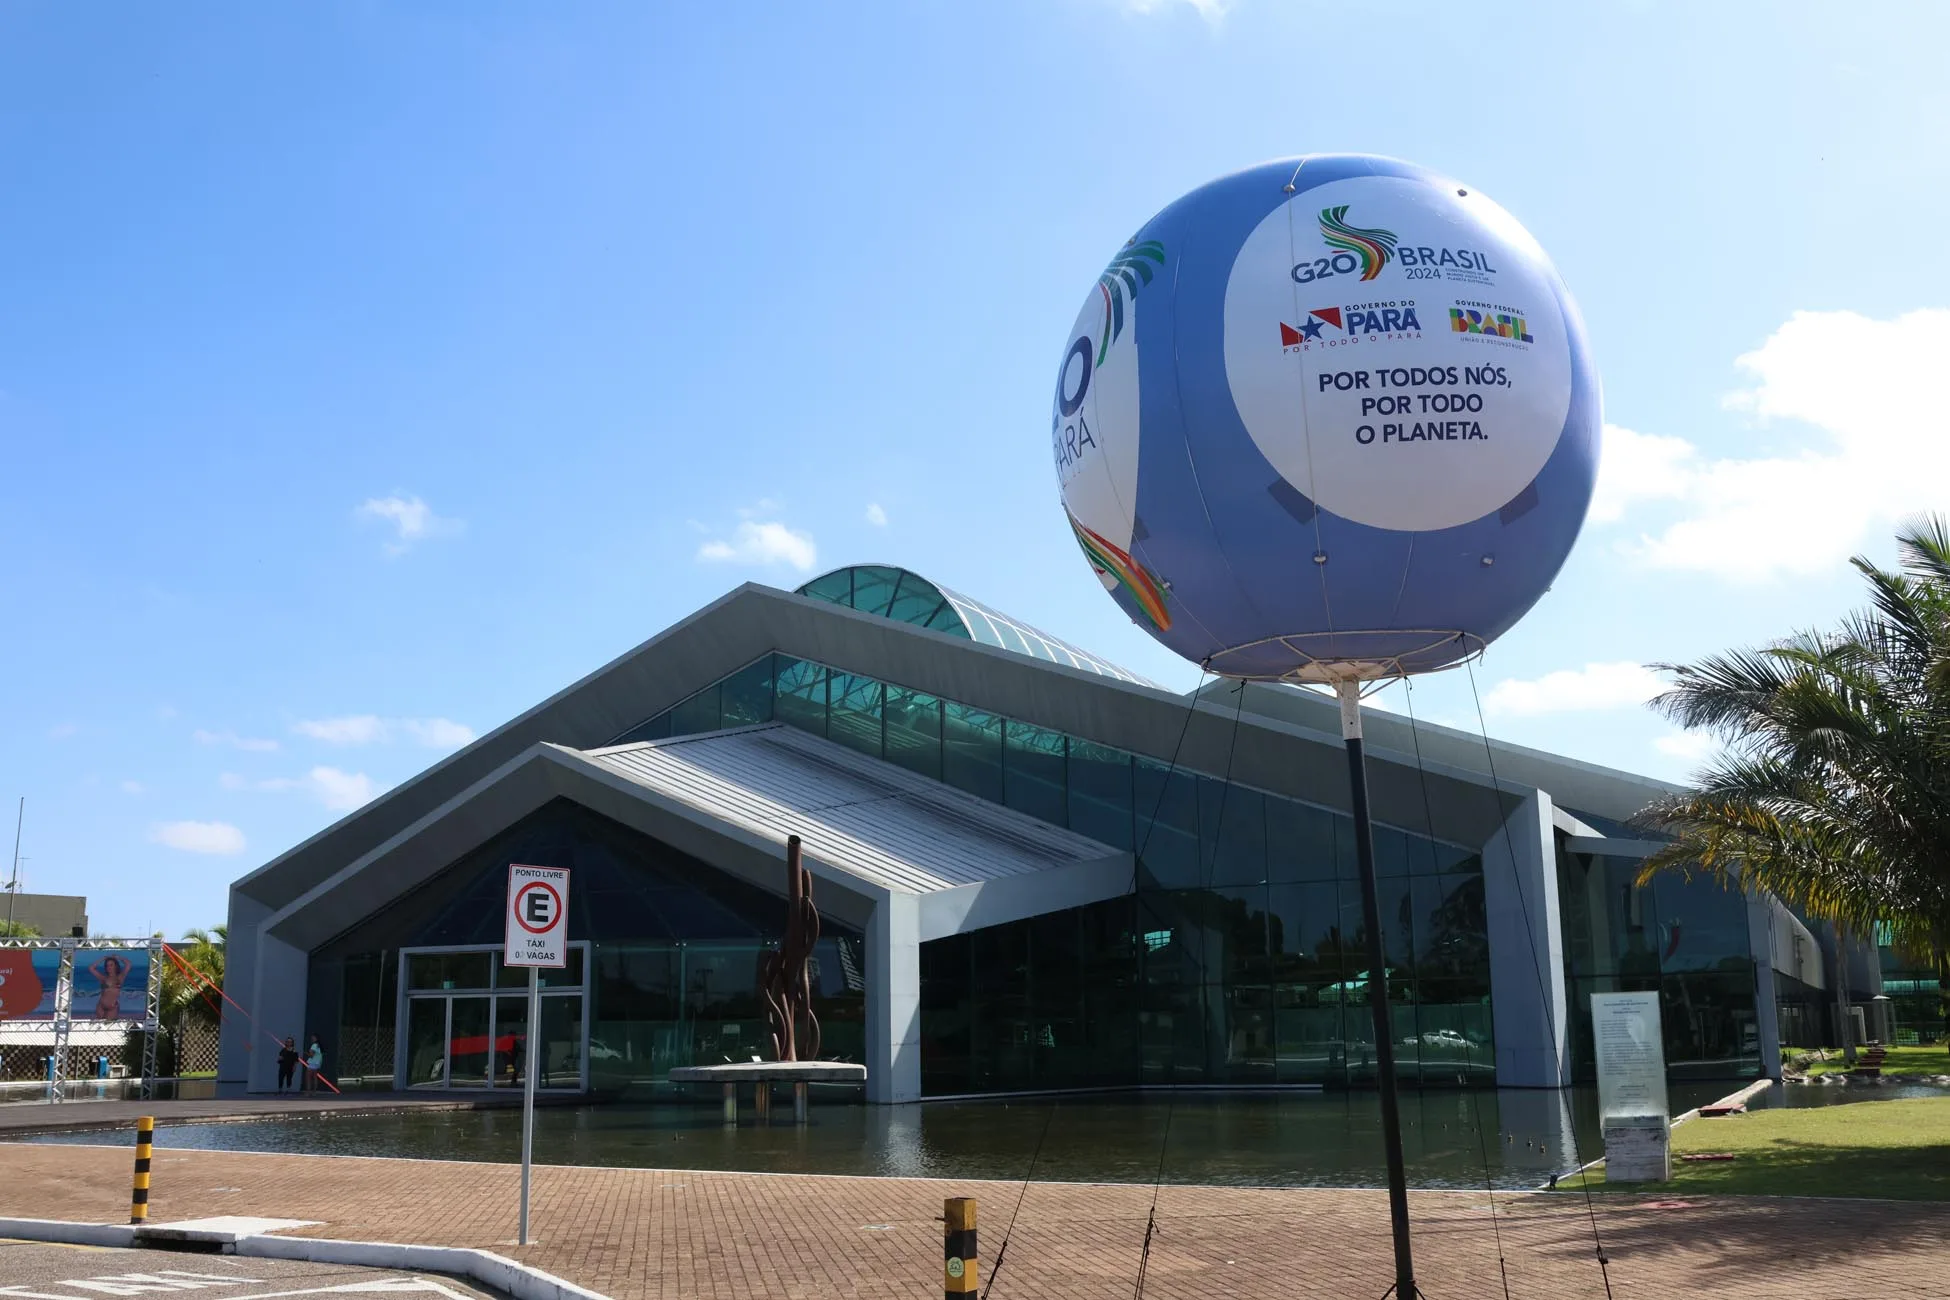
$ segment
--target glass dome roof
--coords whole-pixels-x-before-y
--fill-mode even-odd
[[[1156,687],[1156,683],[1040,631],[978,601],[938,585],[913,572],[894,566],[859,565],[837,569],[807,582],[796,593],[896,620],[926,627],[1043,660],[1092,671],[1122,681]]]

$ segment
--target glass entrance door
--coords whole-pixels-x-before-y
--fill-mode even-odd
[[[494,1055],[489,997],[484,996],[457,996],[450,999],[450,1018],[448,1048],[448,1084],[456,1088],[483,1088],[488,1086]]]
[[[399,1085],[413,1090],[521,1088],[527,1067],[529,971],[502,969],[497,950],[474,949],[407,950],[402,956],[405,1007]],[[584,1087],[586,1047],[585,978],[586,945],[572,944],[568,969],[542,972],[540,1064],[536,1084],[541,1089],[574,1090]]]
[[[409,1000],[405,1080],[405,1086],[414,1089],[443,1088],[447,1086],[447,1030],[449,999],[445,997],[420,997]]]
[[[492,1083],[496,1087],[521,1087],[527,1065],[527,1027],[528,1001],[525,994],[516,996],[505,995],[495,998],[495,1030],[496,1050]],[[547,1085],[538,1079],[538,1087]]]

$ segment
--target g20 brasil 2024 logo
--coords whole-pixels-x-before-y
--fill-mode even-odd
[[[1295,265],[1290,274],[1296,283],[1307,283],[1337,275],[1352,274],[1358,269],[1361,281],[1372,281],[1379,275],[1396,251],[1399,236],[1387,229],[1355,227],[1346,221],[1349,204],[1323,209],[1319,215],[1319,227],[1324,241],[1337,251],[1328,256]]]

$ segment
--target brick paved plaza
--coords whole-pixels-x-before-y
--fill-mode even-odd
[[[978,1196],[984,1269],[991,1266],[1021,1184],[548,1167],[536,1170],[536,1246],[514,1249],[516,1166],[396,1160],[168,1151],[166,1129],[155,1173],[152,1221],[237,1213],[319,1220],[315,1235],[484,1247],[508,1253],[620,1299],[694,1297],[931,1297],[940,1294],[938,1215],[944,1195]],[[1950,1295],[1950,1214],[1942,1205],[1848,1200],[1728,1199],[1690,1203],[1599,1197],[1596,1220],[1611,1255],[1613,1295],[1651,1300],[1673,1297],[1938,1297]],[[1319,1297],[1344,1300],[1380,1295],[1390,1277],[1385,1198],[1374,1192],[1165,1188],[1147,1293],[1156,1297]],[[996,1293],[999,1300],[1119,1300],[1130,1295],[1150,1188],[1046,1183],[1030,1187]],[[124,1219],[131,1153],[110,1147],[0,1144],[0,1214],[114,1222]],[[1497,1198],[1513,1297],[1603,1296],[1582,1199],[1560,1193]],[[1431,1300],[1501,1296],[1494,1239],[1483,1195],[1433,1192],[1414,1196],[1419,1275]]]

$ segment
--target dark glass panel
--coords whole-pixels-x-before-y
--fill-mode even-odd
[[[960,1094],[975,1090],[971,1078],[971,1035],[973,1015],[972,934],[961,934],[922,943],[920,947],[920,1032],[922,1087],[924,1095]]]
[[[1034,1077],[1038,1087],[1067,1087],[1087,1083],[1090,1078],[1090,1045],[1086,1030],[1079,941],[1082,924],[1078,909],[1070,909],[1029,919],[1031,968],[1030,987],[1030,1015],[1033,1027]]]
[[[775,716],[780,721],[819,736],[827,735],[828,699],[828,670],[822,665],[779,655],[775,707]]]
[[[802,594],[835,603],[850,605],[852,601],[852,583],[853,569],[847,568],[825,575],[806,584],[798,590]]]
[[[1259,792],[1203,776],[1198,781],[1200,804],[1200,851],[1204,883],[1217,886],[1262,884],[1267,878],[1265,799]]]
[[[900,573],[898,569],[874,566],[859,566],[854,571],[852,603],[856,609],[885,617],[891,607]]]
[[[1346,1064],[1346,1036],[1343,1024],[1343,1007],[1337,991],[1313,985],[1277,985],[1272,992],[1275,1005],[1278,1083],[1345,1084]]]
[[[1240,1084],[1261,1084],[1274,1082],[1276,1077],[1276,1032],[1273,991],[1265,985],[1236,985],[1220,990],[1207,988],[1208,997],[1222,996],[1224,1000],[1224,1038],[1219,1059],[1214,1062],[1213,1081]]]
[[[1029,926],[1019,922],[981,929],[973,933],[972,964],[973,1013],[971,1039],[971,1080],[976,1090],[1019,1089],[1032,1086],[1036,1035],[1031,1012]]]
[[[767,655],[726,679],[723,684],[722,706],[723,726],[729,728],[773,721],[773,656]]]
[[[1283,798],[1268,797],[1265,811],[1270,879],[1275,883],[1334,880],[1337,876],[1336,817],[1327,810]]]
[[[949,784],[995,803],[1003,803],[1002,757],[1003,739],[1003,720],[996,715],[951,702],[944,702],[943,779]]]
[[[1139,1024],[1140,1044],[1140,1078],[1146,1084],[1201,1083],[1206,1081],[1208,1031],[1205,989],[1197,985],[1146,984],[1141,991]]]
[[[944,599],[940,606],[927,620],[926,626],[968,639],[974,639],[958,609],[951,603]]]
[[[1080,987],[1084,1005],[1084,1027],[1089,1047],[1087,1071],[1081,1081],[1095,1085],[1127,1084],[1136,1081],[1138,1064],[1138,937],[1134,932],[1135,900],[1127,895],[1080,909],[1079,950]]]
[[[1067,799],[1068,824],[1071,829],[1112,848],[1127,851],[1132,848],[1133,813],[1132,756],[1124,751],[1074,738],[1069,742]]]
[[[883,750],[882,716],[883,684],[876,680],[833,671],[829,677],[829,695],[831,703],[828,727],[829,738],[850,748],[873,757],[881,757]]]
[[[690,735],[716,731],[721,727],[721,687],[713,685],[681,702],[672,709],[672,731],[674,735]]]
[[[1412,883],[1413,930],[1417,947],[1416,970],[1424,981],[1437,977],[1488,979],[1489,949],[1483,886],[1480,876],[1451,875],[1416,879]]]
[[[410,989],[486,989],[492,980],[492,954],[485,952],[462,953],[417,953],[408,957],[408,981]]]
[[[1723,970],[1712,973],[1688,973],[1663,976],[1660,986],[1666,1060],[1669,1075],[1679,1078],[1743,1077],[1757,1074],[1759,1065],[1753,968],[1751,962],[1744,971]]]
[[[770,1036],[758,989],[758,964],[769,946],[754,945],[688,946],[683,950],[683,977],[687,1015],[692,1027],[692,1059],[700,1062],[741,1061],[756,1055],[771,1058]]]
[[[1422,835],[1410,832],[1406,836],[1405,850],[1409,873],[1413,875],[1434,875],[1443,869],[1438,851],[1439,847],[1445,849],[1449,846],[1438,846],[1436,842]]]
[[[1396,980],[1404,978],[1413,973],[1414,951],[1411,939],[1413,910],[1411,882],[1407,877],[1394,877],[1378,881],[1377,893],[1386,961]],[[1340,892],[1341,932],[1347,936],[1356,971],[1367,969],[1368,962],[1361,890],[1358,882],[1343,882]]]
[[[1066,743],[1063,733],[1009,720],[1004,728],[1004,802],[1010,807],[1050,824],[1064,826],[1067,820],[1066,781]]]
[[[925,625],[943,603],[940,593],[932,584],[912,573],[903,573],[888,608],[886,616],[894,620],[912,624]]]
[[[1408,838],[1404,832],[1390,827],[1376,825],[1373,829],[1373,841],[1376,875],[1383,878],[1409,874],[1407,843]]]
[[[1244,984],[1264,985],[1270,982],[1271,968],[1268,944],[1267,886],[1244,886],[1210,890],[1206,905],[1207,930],[1211,947],[1204,982],[1232,986]]]
[[[1660,873],[1651,884],[1657,915],[1656,945],[1662,972],[1730,970],[1749,970],[1753,959],[1747,919],[1747,899],[1740,893],[1731,891],[1706,878],[1688,880],[1674,873]]]
[[[885,756],[888,761],[934,780],[942,779],[941,702],[937,697],[897,686],[887,686],[884,706]]]
[[[1196,985],[1216,980],[1222,951],[1211,931],[1211,898],[1202,890],[1144,891],[1137,896],[1141,972],[1145,985]]]
[[[821,1025],[820,1058],[859,1062],[866,1060],[865,1030],[866,972],[864,944],[856,935],[830,934],[819,939],[809,964],[817,1014]]]
[[[1197,792],[1196,778],[1192,774],[1140,757],[1136,763],[1134,790],[1138,853],[1149,879],[1162,888],[1180,888],[1200,885]]]
[[[1343,970],[1365,970],[1366,960],[1358,951],[1343,956],[1344,943],[1337,885],[1330,881],[1285,885],[1269,887],[1269,949],[1274,955],[1274,978],[1277,983],[1318,988],[1338,983],[1344,978]]]

